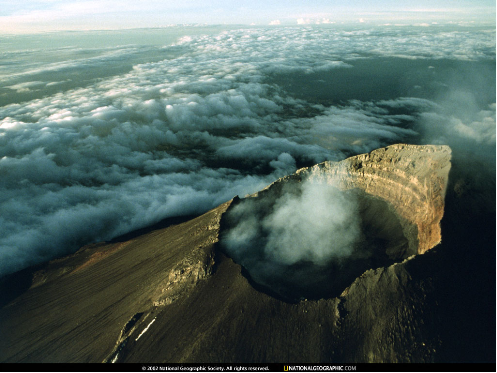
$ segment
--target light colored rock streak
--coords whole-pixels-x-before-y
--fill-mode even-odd
[[[154,318],[144,329],[140,334],[135,340],[136,341],[138,341],[140,338],[150,327],[156,320],[156,318]]]

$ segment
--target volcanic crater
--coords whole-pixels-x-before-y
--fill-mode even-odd
[[[403,260],[417,253],[413,249],[417,247],[416,237],[407,237],[404,233],[398,216],[390,203],[365,193],[359,189],[342,191],[346,198],[352,198],[358,202],[358,214],[360,218],[360,231],[349,256],[325,260],[320,263],[304,259],[292,264],[282,263],[267,256],[261,248],[267,246],[268,234],[264,232],[253,242],[246,242],[243,254],[234,252],[222,237],[239,225],[243,223],[244,216],[238,216],[232,212],[236,206],[252,202],[245,199],[238,199],[234,201],[221,221],[221,249],[243,267],[242,272],[256,289],[288,302],[298,302],[305,299],[335,298],[359,276],[367,270],[387,266]],[[274,206],[275,197],[263,196],[258,202],[257,219],[264,221]],[[306,221],[302,220],[303,229],[306,229]]]
[[[450,148],[442,146],[414,146],[401,144],[374,151],[370,154],[353,157],[340,162],[325,162],[309,168],[300,169],[293,175],[281,178],[260,192],[242,199],[236,197],[221,220],[221,249],[244,268],[243,273],[255,288],[268,294],[289,302],[298,302],[304,299],[336,298],[358,277],[367,270],[387,266],[428,250],[441,241],[440,222],[443,215],[443,203],[450,165]],[[267,248],[271,229],[260,224],[256,227],[257,235],[248,238],[245,229],[254,229],[253,225],[269,220],[277,207],[277,201],[289,195],[300,198],[304,184],[324,185],[342,199],[355,202],[346,204],[357,216],[359,229],[353,242],[349,242],[348,255],[333,256],[334,241],[351,229],[347,221],[329,223],[298,216],[299,211],[292,211],[285,219],[293,221],[293,225],[304,232],[313,229],[312,225],[323,225],[324,230],[332,231],[325,238],[324,249],[331,253],[328,258],[317,261],[304,257],[290,263],[275,259]],[[303,241],[295,234],[290,234],[290,239],[280,241],[291,245],[285,250],[312,251],[313,237]],[[313,201],[318,209],[323,207],[332,209],[320,195],[315,195]],[[231,235],[241,236],[240,242],[233,246]],[[305,210],[306,214],[314,214],[313,208]],[[323,246],[323,239],[319,237],[319,243]]]

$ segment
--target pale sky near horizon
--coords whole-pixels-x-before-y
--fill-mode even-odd
[[[444,23],[448,22],[482,24],[495,23],[495,0],[447,0],[429,1],[385,0],[377,1],[357,0],[353,1],[335,0],[211,0],[207,1],[195,0],[170,0],[166,1],[150,0],[22,0],[0,0],[0,33],[20,33],[56,30],[75,30],[120,29],[144,27],[159,27],[174,24],[249,24],[266,25],[270,24],[341,23],[402,23],[406,24],[427,23]]]

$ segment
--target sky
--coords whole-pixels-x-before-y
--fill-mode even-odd
[[[11,0],[1,0],[0,5],[0,33],[28,33],[58,30],[90,30],[162,27],[174,24],[254,24],[259,25],[335,23],[404,23],[408,24],[438,22],[436,23],[461,22],[478,24],[485,23],[495,23],[495,0],[450,0],[428,1],[386,0],[378,1],[358,0],[354,1],[334,0],[274,0],[270,1],[256,0],[247,1],[233,0],[171,0],[167,1],[149,0],[136,1],[126,0],[32,0],[25,1]]]

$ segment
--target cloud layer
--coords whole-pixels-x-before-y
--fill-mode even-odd
[[[106,240],[171,216],[201,213],[236,195],[251,193],[299,167],[327,160],[334,160],[396,142],[422,141],[485,144],[490,149],[495,146],[495,106],[482,106],[476,97],[473,106],[474,114],[467,116],[446,110],[436,97],[398,97],[387,100],[359,101],[354,99],[334,105],[295,94],[323,83],[332,94],[340,94],[332,84],[337,75],[354,76],[355,61],[427,60],[438,68],[420,68],[412,73],[440,71],[436,61],[467,61],[480,66],[495,58],[495,34],[486,30],[460,31],[382,28],[354,31],[306,26],[292,28],[228,29],[204,34],[183,29],[184,36],[160,48],[139,45],[89,51],[71,46],[67,58],[47,63],[20,58],[25,51],[13,50],[10,54],[24,61],[0,76],[6,94],[30,94],[0,108],[0,275],[73,251],[91,241]],[[275,77],[300,82],[296,87],[277,83]],[[56,56],[60,49],[46,50],[44,57]],[[357,92],[361,91],[361,80],[352,80]],[[460,91],[472,95],[471,86]],[[451,83],[441,78],[440,84]]]

